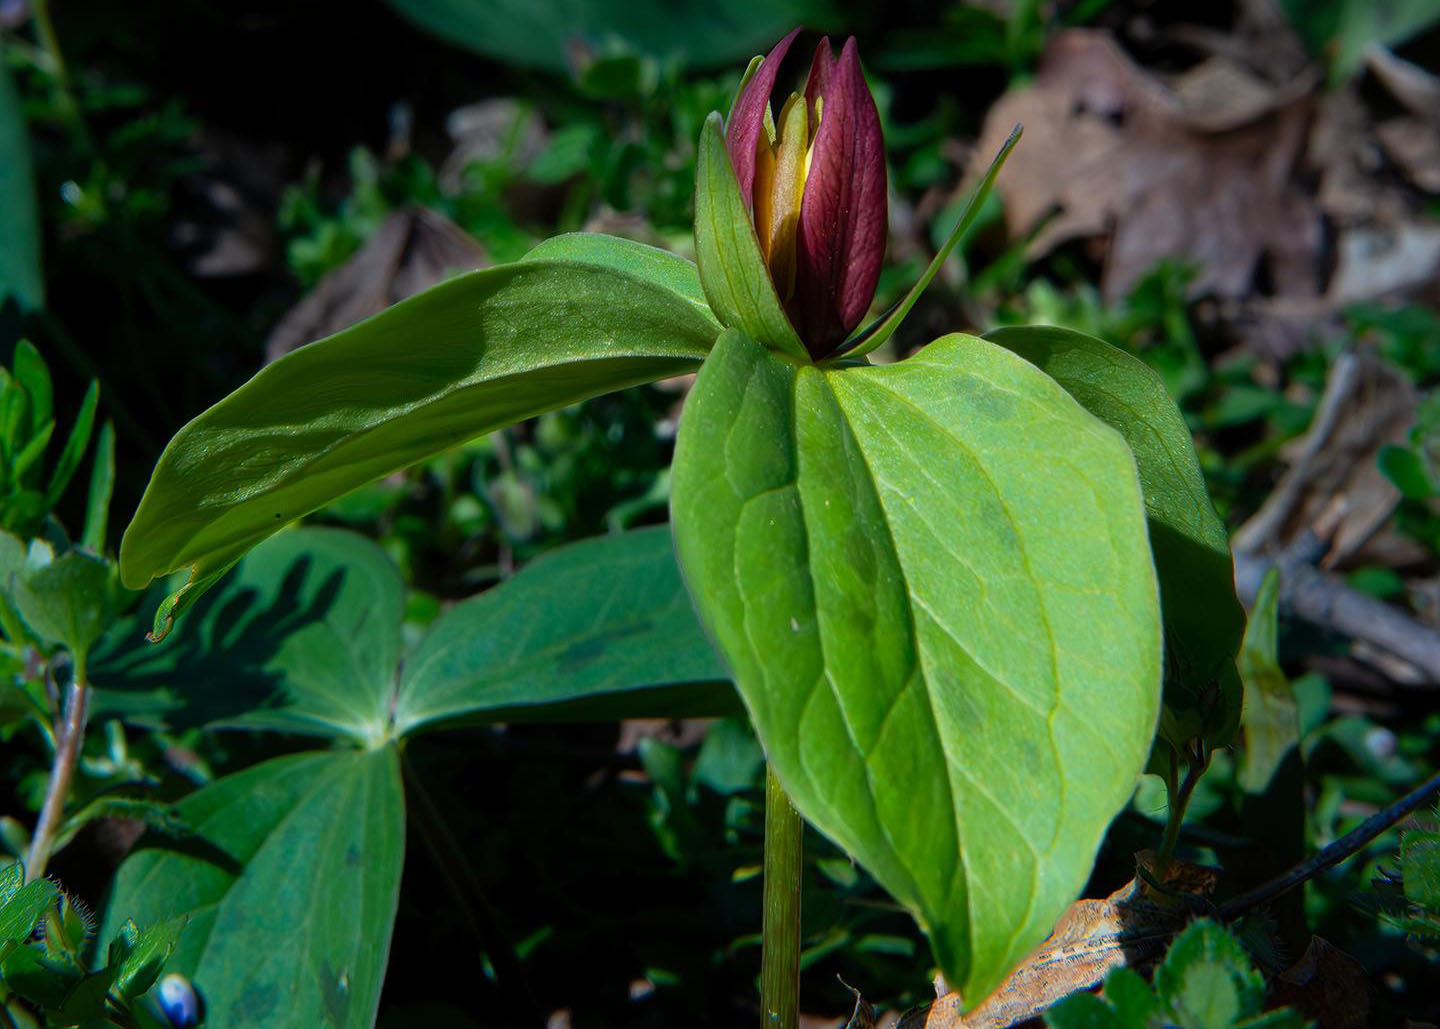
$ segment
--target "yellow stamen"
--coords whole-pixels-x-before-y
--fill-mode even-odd
[[[795,241],[808,161],[809,138],[806,107],[801,95],[792,94],[782,109],[774,145],[759,147],[753,196],[756,230],[778,294],[783,302],[793,291],[795,268]]]

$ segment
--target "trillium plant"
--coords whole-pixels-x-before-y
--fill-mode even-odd
[[[1095,338],[1044,326],[942,336],[894,363],[872,363],[975,218],[1019,128],[976,187],[954,233],[911,291],[868,323],[887,238],[885,159],[880,120],[852,38],[838,52],[822,39],[799,91],[772,100],[799,29],[749,65],[727,119],[712,113],[698,140],[694,261],[621,239],[586,233],[554,237],[515,263],[455,277],[364,322],[280,359],[181,430],[165,450],[121,547],[121,573],[133,589],[174,571],[185,575],[158,610],[152,637],[189,632],[187,608],[255,546],[291,522],[360,486],[476,436],[596,395],[695,371],[674,451],[670,539],[694,611],[745,708],[768,758],[762,999],[768,1025],[795,1026],[799,947],[799,876],[804,823],[834,840],[915,916],[949,985],[974,1005],[1043,939],[1086,883],[1101,839],[1148,766],[1171,787],[1171,831],[1157,844],[1166,860],[1192,772],[1235,732],[1240,696],[1233,660],[1243,627],[1224,530],[1209,502],[1186,425],[1155,375],[1137,360]],[[547,685],[546,702],[583,689],[620,698],[606,710],[641,716],[700,710],[724,693],[678,656],[667,669],[617,656],[613,669]],[[406,658],[396,693],[352,735],[386,797],[403,793],[389,752],[433,714],[419,708],[410,679],[444,677],[445,662]],[[615,647],[708,648],[682,612],[615,635]],[[625,574],[667,575],[647,541],[647,559]]]

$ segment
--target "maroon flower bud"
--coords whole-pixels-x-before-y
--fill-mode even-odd
[[[762,254],[785,312],[812,357],[819,359],[836,351],[871,305],[883,258],[887,234],[886,168],[878,113],[862,74],[854,37],[847,40],[837,60],[827,37],[818,46],[803,93],[792,93],[775,117],[769,102],[781,62],[800,29],[781,40],[740,87],[725,130],[725,143],[742,196],[750,210]]]

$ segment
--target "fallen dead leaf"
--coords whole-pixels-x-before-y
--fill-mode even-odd
[[[1049,46],[1033,84],[1010,91],[989,111],[976,153],[989,156],[1018,120],[1027,126],[1025,142],[1012,157],[998,186],[1005,200],[1007,228],[1014,239],[1033,234],[1028,250],[1037,256],[1070,239],[1110,236],[1101,287],[1109,299],[1122,295],[1161,258],[1179,258],[1200,267],[1192,291],[1234,298],[1250,294],[1262,263],[1276,295],[1303,296],[1318,294],[1321,276],[1316,264],[1321,224],[1313,203],[1291,180],[1305,145],[1314,83],[1310,74],[1277,89],[1224,58],[1212,58],[1172,87],[1138,66],[1106,33],[1076,29],[1059,34]],[[1243,81],[1244,88],[1218,111],[1208,109],[1215,96]]]
[[[1430,121],[1411,115],[1384,121],[1375,128],[1376,137],[1384,151],[1418,188],[1429,193],[1440,193],[1440,121]]]
[[[1314,1022],[1319,1029],[1362,1029],[1369,1024],[1369,980],[1364,966],[1353,957],[1318,936],[1312,936],[1302,958],[1271,982],[1273,1006],[1292,1006]]]
[[[1404,293],[1435,279],[1440,272],[1440,224],[1419,221],[1388,225],[1373,224],[1346,230],[1340,237],[1337,262],[1327,297],[1332,307],[1339,308],[1363,301]],[[1440,161],[1440,140],[1437,140],[1435,160]]]
[[[1170,939],[1193,916],[1194,908],[1211,895],[1217,883],[1213,869],[1174,861],[1162,881],[1167,893],[1157,892],[1139,876],[1103,900],[1083,899],[1075,902],[1061,918],[1051,936],[984,1001],[967,1015],[962,998],[956,993],[945,994],[926,1007],[910,1011],[901,1019],[898,1029],[1003,1029],[1037,1016],[1064,997],[1099,985],[1113,967],[1146,965],[1161,955]],[[1151,868],[1155,857],[1148,852],[1137,855],[1137,863]]]
[[[1281,552],[1309,531],[1329,546],[1321,565],[1332,568],[1348,558],[1386,522],[1399,499],[1399,493],[1379,470],[1375,457],[1385,444],[1404,442],[1413,423],[1416,399],[1410,379],[1366,350],[1344,353],[1332,367],[1325,392],[1317,408],[1310,430],[1290,448],[1290,465],[1261,508],[1236,533],[1232,542],[1237,553]]]
[[[1375,45],[1370,48],[1366,56],[1368,70],[1398,101],[1413,113],[1431,122],[1440,123],[1440,77],[1413,63],[1400,58],[1385,47]]]
[[[266,345],[267,359],[272,361],[306,343],[338,332],[460,271],[484,267],[489,259],[480,244],[441,214],[425,208],[411,207],[390,213],[366,244],[343,265],[327,274],[273,329]]]

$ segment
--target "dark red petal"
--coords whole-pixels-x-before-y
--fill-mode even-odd
[[[815,53],[805,87],[805,97],[808,113],[813,126],[816,99],[824,95],[829,87],[835,65],[835,60],[828,36],[822,39]]]
[[[833,352],[863,317],[872,301],[884,254],[888,222],[884,149],[878,113],[861,71],[854,37],[848,39],[829,77],[802,202],[798,230],[796,291],[789,311],[801,338],[816,358]]]
[[[753,204],[752,196],[756,157],[755,151],[780,65],[794,40],[803,29],[798,27],[775,45],[750,80],[738,94],[732,107],[726,129],[726,148],[739,181],[741,195],[748,208]]]

